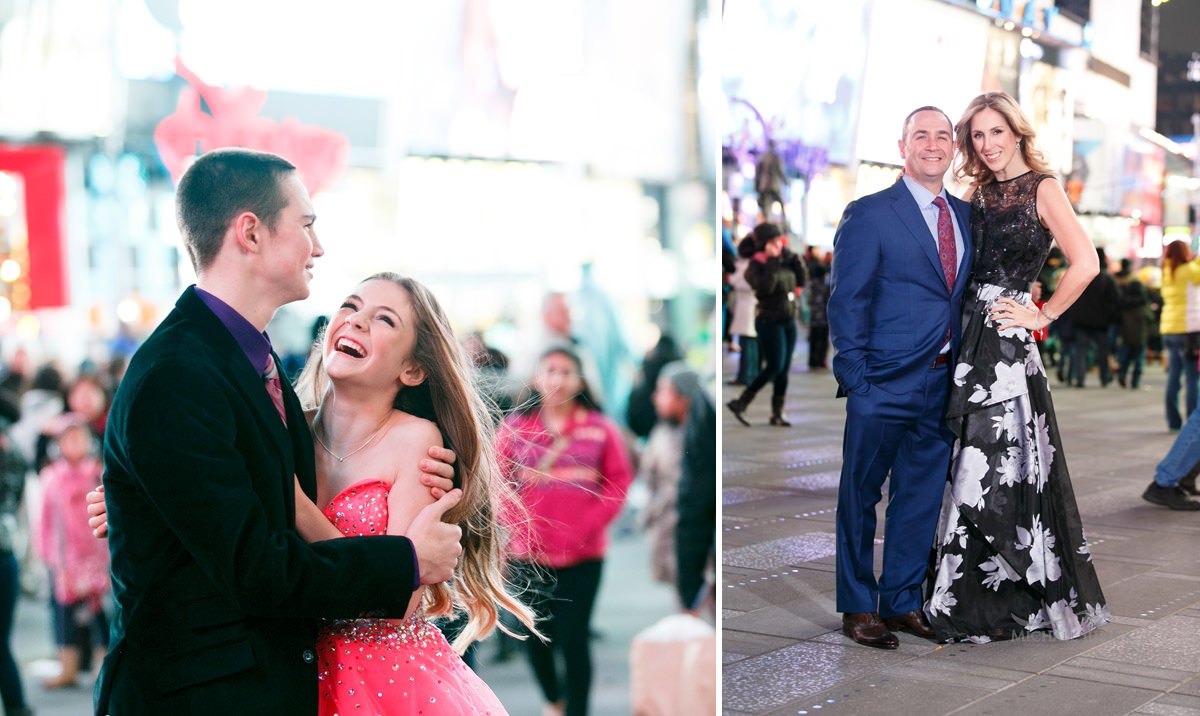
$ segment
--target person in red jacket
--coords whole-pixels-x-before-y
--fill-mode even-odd
[[[616,425],[602,414],[582,375],[582,363],[571,347],[552,347],[543,354],[531,383],[535,394],[524,409],[505,418],[498,431],[498,452],[528,516],[525,526],[513,535],[510,547],[516,573],[529,583],[528,601],[538,615],[548,642],[528,638],[525,643],[531,667],[548,704],[546,714],[586,715],[593,668],[588,633],[607,545],[607,527],[620,514],[633,473],[630,457]],[[560,653],[565,664],[565,689],[560,683],[556,655]]]

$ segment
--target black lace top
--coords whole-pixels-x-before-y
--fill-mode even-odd
[[[1053,239],[1051,232],[1043,226],[1038,216],[1036,199],[1037,189],[1041,181],[1052,176],[1029,171],[1012,179],[990,183],[978,189],[971,202],[972,235],[976,253],[973,275],[975,282],[994,284],[1008,288],[1028,290],[1029,284],[1036,279],[1048,255]]]

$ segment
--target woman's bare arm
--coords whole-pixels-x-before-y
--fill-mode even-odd
[[[331,539],[340,538],[344,536],[324,515],[302,490],[296,478],[294,482],[296,515],[296,529],[308,543]]]

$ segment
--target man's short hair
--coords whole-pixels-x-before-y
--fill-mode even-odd
[[[909,113],[904,122],[902,127],[901,142],[906,141],[909,128],[913,117],[917,114],[924,111],[934,111],[940,113],[946,120],[950,128],[952,137],[954,130],[954,124],[943,110],[935,106],[927,105],[918,108]]]
[[[246,210],[253,213],[273,232],[281,211],[288,204],[281,181],[297,167],[275,154],[238,148],[211,150],[197,158],[180,179],[176,195],[177,222],[194,269],[198,273],[212,264],[220,250],[226,232],[233,218]]]

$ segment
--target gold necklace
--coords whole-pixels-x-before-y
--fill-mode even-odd
[[[320,415],[318,410],[318,414],[314,418],[314,425],[313,434],[317,441],[324,451],[340,463],[367,447],[385,428],[391,417],[391,413],[388,414],[378,428],[361,444],[356,448],[343,456],[339,456],[332,451],[321,438],[319,427],[324,424],[320,422]]]

